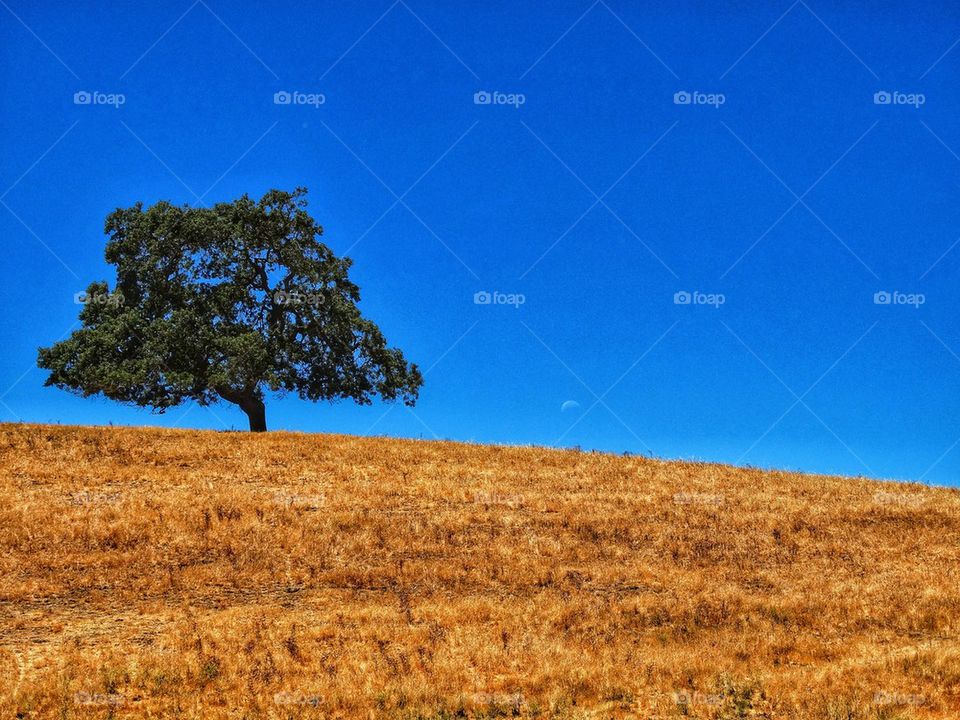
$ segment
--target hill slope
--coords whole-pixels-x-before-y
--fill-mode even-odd
[[[870,718],[960,718],[960,493],[953,490],[565,451],[286,433],[257,435],[119,428],[81,428],[6,424],[0,435],[0,713],[15,709],[27,717],[179,717],[188,718],[528,716],[529,717]]]

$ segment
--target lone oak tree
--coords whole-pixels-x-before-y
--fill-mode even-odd
[[[400,349],[388,347],[380,328],[359,313],[359,287],[348,279],[349,259],[336,257],[319,239],[323,231],[306,210],[306,190],[298,187],[293,193],[272,189],[257,202],[246,196],[208,208],[179,207],[163,201],[145,209],[141,203],[112,212],[106,219],[106,260],[117,267],[114,292],[103,281],[89,285],[80,317],[83,327],[63,341],[39,350],[38,365],[50,372],[45,383],[86,396],[97,394],[160,412],[191,399],[204,406],[222,399],[237,405],[248,415],[250,431],[266,431],[264,391],[293,392],[310,401],[348,399],[368,405],[374,396],[415,404],[423,379],[416,365],[407,363]]]

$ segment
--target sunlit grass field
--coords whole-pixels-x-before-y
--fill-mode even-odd
[[[582,452],[293,433],[254,434],[0,424],[0,717],[351,718],[539,717],[544,718],[776,718],[839,720],[960,719],[960,494],[956,490]]]

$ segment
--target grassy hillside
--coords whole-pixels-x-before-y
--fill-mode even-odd
[[[566,451],[284,433],[256,435],[147,429],[56,427],[0,424],[0,716],[239,718],[336,717],[555,717],[876,719],[960,718],[960,492],[945,489]]]

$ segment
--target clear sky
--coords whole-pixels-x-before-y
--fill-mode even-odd
[[[246,428],[246,418],[234,406],[182,407],[161,415],[43,387],[35,351],[67,334],[79,311],[73,296],[93,279],[114,279],[103,259],[103,219],[112,209],[139,201],[206,204],[305,184],[329,246],[355,260],[352,276],[363,290],[362,309],[427,375],[417,408],[310,404],[291,397],[267,401],[270,428],[566,446],[958,485],[960,481],[960,99],[960,7],[951,2],[788,1],[629,3],[622,0],[456,3],[415,0],[305,3],[233,1],[94,3],[0,0],[0,201],[4,280],[0,288],[0,418],[10,421]],[[476,293],[497,291],[489,305],[475,302]]]

